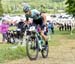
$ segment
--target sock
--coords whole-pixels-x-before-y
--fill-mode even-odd
[[[45,41],[45,45],[48,45],[48,41]]]

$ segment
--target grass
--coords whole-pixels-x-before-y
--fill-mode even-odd
[[[25,47],[18,46],[17,48],[11,48],[15,45],[7,44],[0,44],[0,63],[5,62],[3,61],[13,60],[25,57],[26,55]]]
[[[11,48],[16,45],[8,44],[0,44],[0,63],[7,61],[13,60],[26,57],[26,52],[25,47],[19,46],[16,48]],[[51,35],[51,41],[49,42],[49,46],[55,46],[56,47],[62,45],[62,43],[66,43],[70,40],[74,40],[75,38],[75,29],[73,30],[73,34],[71,35],[69,31],[60,31],[57,29],[55,29],[55,33]],[[11,28],[11,29],[15,29],[13,28],[15,27]]]
[[[75,29],[73,29],[72,32],[72,34],[67,36],[69,40],[70,39],[75,39]]]
[[[51,35],[51,41],[49,43],[50,46],[58,46],[62,44],[60,43],[64,43],[62,42],[66,43],[66,41],[70,40],[74,40],[75,38],[75,28],[72,32],[72,35],[70,31],[59,31],[56,27],[55,32],[55,33]]]

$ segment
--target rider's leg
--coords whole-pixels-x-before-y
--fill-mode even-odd
[[[48,45],[48,40],[46,39],[48,39],[47,35],[45,35],[43,30],[42,29],[40,33],[41,35],[45,41],[45,44]]]
[[[41,14],[42,20],[42,25],[43,23],[42,29],[40,33],[41,33],[41,35],[45,41],[46,43],[44,44],[48,45],[48,38],[46,34],[43,33],[45,32],[44,29],[45,28],[47,23],[46,14],[44,13]]]

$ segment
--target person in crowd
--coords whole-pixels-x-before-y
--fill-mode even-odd
[[[51,39],[51,32],[52,34],[51,28],[51,24],[50,20],[46,21],[49,23],[47,23],[48,29],[48,36],[50,42]]]
[[[47,23],[48,27],[48,31],[50,34],[51,30],[51,23],[48,19]]]
[[[3,19],[1,24],[0,27],[0,34],[1,32],[3,39],[2,37],[2,42],[5,43],[6,43],[7,39],[7,33],[9,29],[9,25],[7,21],[4,19]]]
[[[66,32],[67,29],[67,24],[65,22],[64,26]]]
[[[49,19],[47,22],[48,22],[48,31],[52,33],[53,35],[54,33],[54,26],[52,22],[51,23]]]
[[[51,29],[53,35],[54,33],[54,26],[52,22],[51,24]]]

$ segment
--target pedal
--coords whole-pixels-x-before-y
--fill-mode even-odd
[[[46,50],[48,46],[47,45],[43,45],[42,48],[42,50]]]

